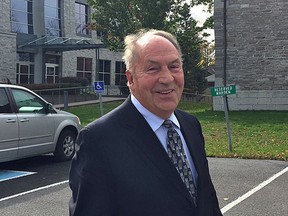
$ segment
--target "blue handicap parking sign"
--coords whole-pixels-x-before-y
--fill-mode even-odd
[[[104,93],[105,87],[104,81],[95,81],[94,84],[94,89],[95,93]]]

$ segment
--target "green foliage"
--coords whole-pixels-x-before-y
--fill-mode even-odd
[[[186,81],[185,86],[186,88],[195,89],[200,93],[204,88],[205,83],[204,79],[205,73],[200,69],[199,64],[201,57],[200,47],[205,41],[200,32],[207,27],[211,27],[212,18],[202,27],[197,27],[197,21],[194,20],[191,15],[191,8],[196,5],[203,4],[208,6],[208,10],[212,10],[213,0],[190,0],[189,2],[186,0],[104,0],[88,0],[88,4],[95,9],[92,17],[94,22],[92,25],[96,31],[100,31],[104,33],[102,39],[103,43],[107,45],[112,50],[116,51],[123,50],[123,43],[125,36],[132,33],[136,33],[139,29],[146,28],[151,28],[169,31],[176,36],[182,49],[183,55],[183,67]],[[201,80],[198,76],[202,76]]]
[[[123,45],[124,37],[129,34],[137,32],[140,28],[146,28],[165,29],[165,19],[169,10],[169,7],[172,1],[162,0],[154,0],[150,1],[144,0],[88,0],[88,2],[95,10],[92,17],[95,21],[93,25],[95,30],[104,32],[102,39],[104,44],[106,44],[111,50],[118,51],[123,49]]]

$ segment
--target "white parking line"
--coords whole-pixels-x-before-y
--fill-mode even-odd
[[[227,205],[221,209],[222,214],[223,214],[235,206],[249,197],[253,194],[261,189],[270,183],[274,180],[282,175],[288,171],[288,167],[285,168],[271,177],[265,181],[261,183],[256,187],[246,193]]]
[[[14,198],[25,195],[36,192],[42,190],[57,186],[64,184],[69,182],[69,180],[65,180],[65,181],[60,182],[49,185],[44,186],[42,187],[36,188],[32,190],[26,191],[21,193],[6,197],[0,199],[0,202],[8,200]]]

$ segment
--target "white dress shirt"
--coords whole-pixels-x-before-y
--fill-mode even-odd
[[[162,145],[166,152],[167,152],[167,145],[166,141],[167,135],[167,128],[166,128],[162,125],[165,119],[163,119],[159,117],[152,113],[144,107],[141,104],[131,93],[131,100],[133,104],[136,108],[142,115],[155,133]],[[173,112],[172,114],[168,119],[172,121],[174,126],[174,127],[180,136],[186,156],[187,156],[188,162],[193,175],[194,181],[197,182],[198,177],[197,172],[192,159],[191,155],[189,151],[185,140],[182,134],[180,129],[180,125],[176,117]]]

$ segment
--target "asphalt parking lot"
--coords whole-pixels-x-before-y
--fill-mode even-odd
[[[218,196],[218,198],[222,213],[227,216],[281,216],[288,215],[288,166],[288,162],[283,161],[261,160],[226,159],[209,158],[211,174]]]
[[[209,162],[211,174],[218,195],[220,207],[225,216],[278,216],[288,215],[288,186],[287,182],[288,178],[288,162],[282,161],[260,160],[227,159],[223,158],[208,158]],[[0,216],[39,216],[60,216],[68,215],[68,203],[71,193],[68,184],[68,180],[57,182],[7,197],[0,198]],[[28,177],[21,177],[23,181]]]

